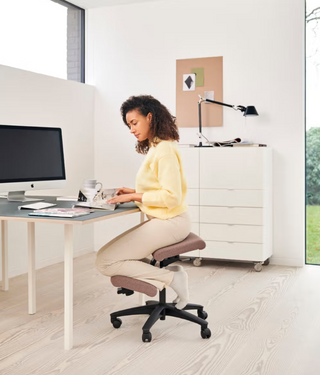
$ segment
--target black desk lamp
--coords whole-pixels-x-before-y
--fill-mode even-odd
[[[202,98],[199,94],[200,99],[198,103],[199,121],[199,138],[204,137],[205,139],[207,138],[202,135],[201,112],[201,103],[204,102],[217,104],[233,108],[234,110],[243,112],[244,117],[245,116],[258,116],[258,112],[256,110],[254,106],[248,106],[246,107],[239,105],[238,106],[227,104],[220,102],[208,99]],[[202,145],[202,142],[199,142],[199,145],[195,147],[212,147],[212,145],[207,145],[209,146]]]

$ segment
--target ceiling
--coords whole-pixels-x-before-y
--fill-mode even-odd
[[[85,9],[95,8],[99,7],[110,6],[122,5],[127,4],[138,3],[149,2],[160,1],[158,0],[68,0],[68,2],[78,6]]]

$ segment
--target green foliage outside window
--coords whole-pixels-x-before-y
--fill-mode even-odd
[[[306,182],[307,204],[310,205],[320,205],[320,128],[312,128],[307,131],[306,136]]]

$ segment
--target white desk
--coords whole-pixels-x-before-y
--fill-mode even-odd
[[[28,314],[36,314],[36,289],[35,266],[35,223],[39,222],[46,223],[63,224],[65,229],[64,250],[64,346],[66,350],[73,348],[73,225],[85,225],[100,221],[139,212],[141,213],[141,222],[144,222],[144,214],[132,203],[123,204],[114,211],[97,211],[91,214],[82,217],[74,218],[36,217],[28,216],[29,210],[18,210],[18,206],[20,206],[22,202],[9,202],[4,199],[0,199],[0,215],[2,239],[1,243],[2,251],[2,290],[6,292],[9,288],[8,267],[8,221],[20,221],[27,222],[28,250]],[[59,207],[70,208],[74,202],[59,201]],[[54,197],[41,197],[47,202],[56,203]]]

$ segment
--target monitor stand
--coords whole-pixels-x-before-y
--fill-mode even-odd
[[[10,201],[26,202],[31,201],[41,201],[44,199],[40,199],[35,197],[25,197],[25,191],[17,191],[13,192],[8,192],[7,200]]]

